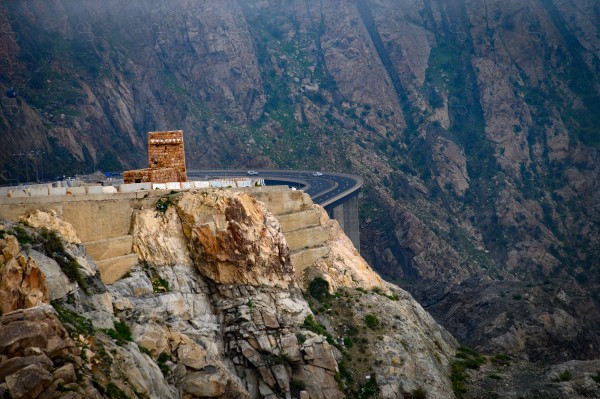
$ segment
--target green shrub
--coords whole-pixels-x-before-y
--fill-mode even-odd
[[[314,319],[313,315],[310,314],[306,316],[306,317],[303,324],[303,327],[307,328],[307,329],[320,335],[324,335],[327,334],[325,327],[320,324]]]
[[[71,282],[76,282],[83,291],[87,294],[89,294],[89,289],[85,279],[79,270],[80,266],[77,260],[66,251],[62,239],[55,231],[51,231],[43,228],[36,238],[36,243],[41,245],[45,255],[51,258],[57,262],[63,272]]]
[[[17,239],[20,245],[29,244],[33,242],[32,238],[25,228],[23,226],[19,225],[15,225],[12,230],[12,235],[14,235]]]
[[[480,354],[471,348],[464,346],[460,346],[457,351],[456,356],[457,359],[451,365],[451,374],[450,378],[454,392],[457,398],[457,399],[461,399],[467,391],[466,385],[467,379],[466,369],[477,369],[486,361],[486,357]]]
[[[131,331],[128,325],[124,322],[120,321],[116,321],[114,324],[116,329],[110,329],[104,330],[106,334],[115,340],[118,345],[122,345],[129,341],[132,341]]]
[[[303,335],[305,334],[298,332],[300,333],[296,333],[296,335],[298,342],[300,345],[304,343],[306,340],[306,335]]]
[[[375,374],[371,374],[369,379],[360,387],[357,397],[360,399],[365,399],[377,397],[380,391],[377,382]]]
[[[81,316],[74,312],[64,308],[58,301],[52,301],[51,304],[57,312],[59,319],[65,328],[69,333],[72,338],[80,334],[86,336],[92,335],[94,332],[94,328],[90,320],[86,319],[85,317]]]
[[[466,386],[467,376],[465,371],[465,367],[463,363],[459,361],[456,361],[451,364],[451,372],[450,379],[452,384],[453,390],[457,398],[460,399],[464,396],[462,395],[467,392]]]
[[[426,399],[427,397],[426,392],[420,387],[412,391],[412,399]]]
[[[570,381],[572,378],[572,374],[570,370],[564,370],[559,376],[559,380],[562,381]]]
[[[168,210],[169,206],[174,205],[174,203],[170,197],[162,197],[158,199],[156,203],[155,208],[157,212],[163,214]]]
[[[367,327],[373,330],[377,329],[380,325],[380,322],[377,316],[373,314],[366,314],[364,318],[365,324]]]
[[[504,354],[496,354],[492,360],[493,363],[498,365],[505,366],[509,365],[512,359],[510,355]]]
[[[278,364],[289,364],[291,361],[289,354],[283,351],[275,355],[272,355],[270,359],[269,364],[275,365]]]
[[[129,399],[129,397],[119,388],[113,383],[109,382],[106,387],[106,395],[111,399]]]
[[[158,293],[169,292],[170,290],[168,281],[167,281],[163,279],[158,276],[151,276],[150,280],[152,284],[153,290],[154,293]]]
[[[160,354],[156,360],[156,362],[164,376],[168,377],[171,371],[167,365],[166,362],[170,360],[170,358],[168,354],[164,352]]]
[[[309,294],[314,298],[320,301],[329,297],[330,296],[329,291],[329,283],[325,280],[323,278],[317,277],[310,282],[308,289]]]
[[[151,352],[149,349],[144,346],[140,345],[138,345],[138,348],[140,352],[145,354],[151,357],[152,357]]]
[[[306,317],[303,323],[303,327],[317,334],[325,336],[329,344],[336,345],[332,335],[327,332],[325,327],[316,321],[313,316],[309,314]]]

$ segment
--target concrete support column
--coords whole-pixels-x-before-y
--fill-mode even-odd
[[[337,221],[344,232],[351,240],[358,251],[360,252],[360,235],[359,228],[358,205],[358,195],[353,195],[346,199],[343,203],[339,204],[331,209],[328,209],[328,214]]]

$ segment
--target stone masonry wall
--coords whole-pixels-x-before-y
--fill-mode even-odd
[[[185,157],[183,135],[183,131],[148,132],[148,169],[172,168],[177,171],[178,177],[175,181],[187,181]]]
[[[145,168],[147,169],[142,169],[126,171],[123,173],[124,183],[128,184],[131,183],[164,183],[180,181],[180,174],[173,168]]]

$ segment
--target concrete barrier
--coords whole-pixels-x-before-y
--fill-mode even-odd
[[[123,193],[127,193],[145,190],[149,191],[152,190],[152,183],[130,183],[126,184],[121,184],[119,187],[119,192]]]
[[[193,188],[197,189],[204,188],[208,188],[210,187],[210,183],[207,181],[194,181],[193,184]]]
[[[165,190],[167,189],[167,185],[163,183],[152,183],[152,189],[155,190]]]
[[[52,196],[63,196],[67,195],[67,187],[51,187],[53,188],[49,188],[49,195]]]
[[[17,189],[9,191],[8,196],[14,198],[29,197],[29,189]]]
[[[178,182],[170,182],[166,183],[166,188],[170,190],[180,190],[181,188],[181,184]]]
[[[128,255],[132,253],[133,236],[129,235],[117,237],[96,241],[84,242],[88,253],[95,261],[97,261]]]
[[[137,263],[137,257],[128,253],[131,249],[131,220],[136,209],[154,209],[157,199],[165,193],[149,191],[111,194],[102,193],[91,195],[66,195],[67,188],[53,188],[52,191],[63,190],[63,196],[31,197],[23,190],[19,190],[22,194],[22,198],[0,198],[0,217],[15,221],[22,215],[37,209],[45,211],[55,211],[59,217],[72,224],[82,242],[90,246],[88,250],[98,262],[101,278],[107,283],[111,283],[119,279]],[[298,273],[328,253],[328,248],[325,244],[328,238],[328,230],[320,226],[320,212],[312,207],[313,203],[309,196],[301,191],[293,191],[283,187],[265,187],[238,188],[264,203],[280,221],[291,252],[292,263]],[[201,185],[207,185],[209,182],[191,182],[190,186]],[[97,190],[102,190],[102,186],[90,186]]]
[[[310,248],[290,253],[290,258],[291,262],[294,267],[296,276],[300,276],[305,269],[310,266],[314,264],[317,260],[326,256],[329,254],[329,248],[326,246],[319,246],[321,247]]]
[[[85,187],[71,187],[67,189],[67,195],[71,195],[76,196],[86,195],[87,192]]]
[[[86,188],[88,196],[89,195],[100,194],[104,194],[104,187],[100,186],[87,186]]]
[[[297,230],[289,231],[284,234],[289,248],[292,252],[300,250],[324,245],[329,238],[329,230],[319,226],[309,228],[304,228]]]
[[[48,196],[49,194],[49,189],[46,187],[36,187],[30,189],[30,196],[35,197]]]
[[[297,212],[279,215],[277,217],[284,233],[284,234],[295,230],[303,229],[311,227],[315,227],[320,225],[320,212],[316,209],[311,209],[306,210]]]
[[[112,186],[103,186],[102,188],[102,192],[105,194],[115,194],[118,192],[117,188],[116,188]]]

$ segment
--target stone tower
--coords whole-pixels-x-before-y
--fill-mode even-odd
[[[183,135],[183,131],[179,130],[178,131],[148,132],[148,168],[152,169],[169,168],[175,169],[179,178],[178,181],[187,181]]]
[[[134,170],[124,172],[124,183],[143,183],[150,182],[155,183],[178,182],[183,182],[187,181],[186,166],[183,135],[183,131],[180,130],[176,131],[148,132],[148,168],[144,169]]]

